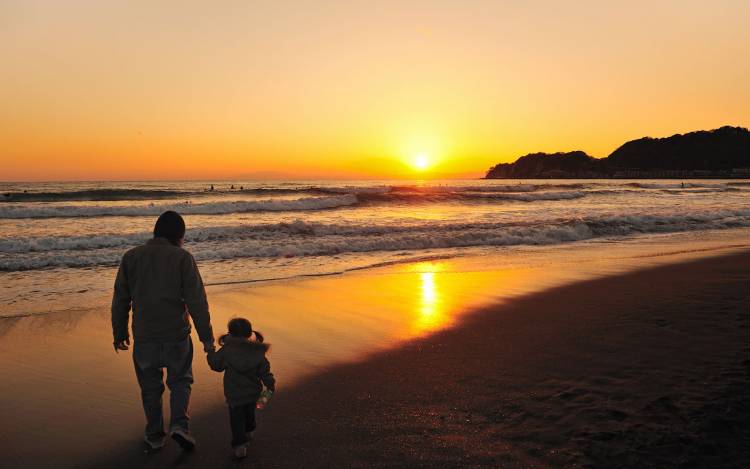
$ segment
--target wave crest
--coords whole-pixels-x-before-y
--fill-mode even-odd
[[[153,204],[136,206],[0,206],[0,218],[12,219],[21,218],[60,218],[102,216],[157,216],[167,210],[174,210],[186,215],[207,214],[222,214],[258,211],[297,211],[331,209],[357,204],[358,200],[354,194],[346,194],[335,196],[309,197],[291,200],[287,199],[273,199],[254,201],[238,201],[195,203]]]
[[[345,225],[314,223],[299,220],[289,223],[207,228],[189,231],[187,245],[198,261],[244,258],[274,258],[304,256],[321,256],[351,253],[381,251],[416,251],[460,247],[557,244],[601,237],[626,236],[647,233],[663,233],[699,230],[750,227],[750,210],[736,210],[674,215],[639,214],[563,219],[548,223],[522,224],[500,223],[467,223],[400,225]],[[51,267],[84,267],[116,264],[126,248],[140,244],[150,236],[146,232],[129,236],[105,236],[70,238],[40,238],[3,240],[0,244],[0,270],[24,270]]]

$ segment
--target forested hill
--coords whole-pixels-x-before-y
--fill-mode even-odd
[[[726,126],[710,131],[699,131],[662,138],[645,137],[625,143],[605,158],[594,158],[581,151],[562,153],[533,153],[520,157],[513,163],[501,163],[488,170],[486,178],[583,178],[636,177],[678,178],[695,177],[750,177],[750,132],[747,128]]]

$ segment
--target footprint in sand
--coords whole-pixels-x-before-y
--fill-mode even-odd
[[[559,399],[564,401],[568,401],[573,400],[585,394],[585,391],[577,388],[574,388],[569,390],[558,393],[555,397]]]
[[[625,412],[618,410],[613,409],[609,411],[609,415],[610,419],[620,422],[628,418],[629,414]]]
[[[653,320],[654,324],[655,324],[660,327],[668,327],[672,325],[673,324],[669,321],[664,319],[658,318]]]
[[[652,401],[643,408],[644,411],[656,414],[663,414],[665,413],[673,416],[677,416],[680,412],[680,408],[677,406],[672,398],[668,396],[662,396]]]

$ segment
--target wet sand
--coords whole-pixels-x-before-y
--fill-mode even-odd
[[[193,423],[200,447],[190,454],[181,454],[174,444],[155,454],[145,454],[140,443],[124,434],[122,447],[81,466],[98,467],[389,467],[750,467],[750,370],[750,252],[659,267],[557,287],[480,310],[464,318],[459,325],[351,363],[317,372],[291,387],[281,386],[271,405],[259,417],[259,428],[247,459],[238,463],[228,454],[228,428],[223,408],[196,417]]]
[[[677,274],[643,274],[648,288],[617,286],[617,280],[593,281],[600,277],[630,278],[626,272],[748,250],[742,235],[686,242],[657,236],[624,241],[500,250],[493,256],[428,261],[353,272],[345,275],[208,288],[214,326],[218,335],[232,315],[248,316],[273,345],[270,357],[279,385],[278,396],[260,418],[261,424],[249,463],[261,461],[267,467],[295,466],[303,456],[312,466],[345,465],[478,465],[560,465],[564,441],[581,449],[588,437],[570,430],[606,431],[595,438],[610,439],[607,420],[587,422],[580,414],[597,410],[597,396],[612,402],[619,386],[635,396],[643,392],[633,386],[651,379],[635,349],[660,345],[654,332],[671,333],[678,322],[666,318],[667,313],[696,319],[679,327],[670,350],[702,344],[700,319],[724,330],[709,336],[718,353],[702,348],[720,377],[732,359],[718,346],[734,343],[723,335],[742,332],[731,321],[745,274],[741,269],[731,275],[704,267],[674,268]],[[18,467],[77,467],[98,465],[157,467],[175,462],[193,467],[235,465],[227,452],[228,430],[219,374],[208,371],[203,353],[197,349],[193,369],[195,380],[191,410],[200,447],[194,454],[181,456],[174,444],[155,455],[144,456],[140,438],[144,422],[130,352],[115,354],[112,349],[107,297],[66,311],[0,320],[0,416],[0,465]],[[657,347],[648,355],[658,376],[662,367]],[[548,408],[524,400],[526,395],[547,396]],[[632,336],[636,326],[645,327],[651,344]],[[699,303],[693,295],[710,287],[711,299]],[[602,362],[609,352],[624,356],[623,363]],[[615,413],[625,423],[638,421],[632,408],[627,418]],[[586,382],[588,378],[610,380],[609,386]],[[569,290],[563,303],[549,295]],[[626,375],[609,377],[605,364]],[[692,372],[680,371],[679,379],[690,379]],[[472,445],[482,446],[478,460]],[[620,306],[605,305],[619,297]]]

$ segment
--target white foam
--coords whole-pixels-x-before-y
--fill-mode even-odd
[[[321,191],[330,193],[351,194],[381,194],[390,192],[393,188],[390,186],[371,186],[367,187],[357,186],[344,186],[342,187],[321,187],[315,189]]]
[[[633,182],[626,184],[629,186],[646,189],[671,189],[694,188],[712,188],[717,189],[726,188],[728,184],[716,183],[655,183]]]
[[[464,223],[404,225],[345,225],[310,223],[299,220],[289,223],[210,228],[190,231],[187,246],[199,261],[245,258],[276,258],[306,256],[322,256],[349,253],[384,251],[415,251],[462,247],[555,244],[609,236],[625,236],[643,233],[659,233],[744,227],[750,227],[750,210],[744,210],[689,213],[676,215],[657,215],[641,213],[579,218],[525,225],[502,223]],[[55,245],[52,239],[13,240],[12,250],[0,252],[0,270],[24,270],[51,267],[84,267],[116,264],[127,246],[139,244],[148,234],[138,234],[131,237],[94,237],[86,241],[83,236],[69,245],[70,240],[57,239],[59,249],[37,251],[32,248]]]
[[[89,217],[94,216],[157,216],[167,210],[173,210],[185,215],[198,214],[222,214],[261,211],[299,211],[329,209],[357,204],[358,200],[353,193],[344,195],[300,198],[295,200],[283,199],[272,199],[256,201],[238,201],[195,203],[173,203],[127,206],[118,205],[114,206],[100,205],[83,206],[77,205],[32,205],[28,204],[0,206],[0,218],[10,219],[25,218]]]
[[[581,198],[586,196],[586,192],[576,191],[550,191],[548,192],[516,193],[491,193],[487,194],[479,193],[469,193],[471,197],[500,200],[509,200],[529,202],[538,201],[545,201],[568,200]]]

